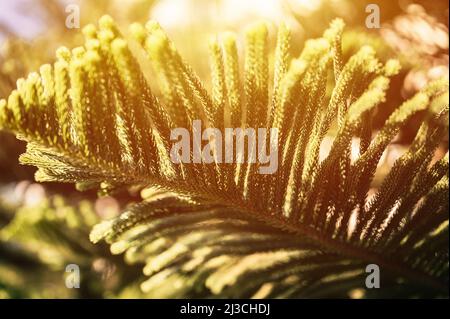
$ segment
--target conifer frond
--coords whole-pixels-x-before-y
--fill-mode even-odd
[[[212,94],[182,57],[159,25],[152,20],[144,26],[134,23],[129,32],[143,48],[151,62],[159,90],[152,90],[124,35],[120,32],[110,17],[105,16],[98,23],[84,28],[85,45],[71,50],[59,48],[55,65],[44,65],[39,72],[17,81],[17,87],[6,100],[0,101],[0,124],[28,142],[27,152],[21,157],[21,162],[39,167],[36,180],[74,182],[82,189],[94,187],[106,192],[123,187],[142,188],[152,186],[172,193],[145,199],[116,219],[97,225],[90,237],[94,241],[105,239],[110,242],[114,253],[125,252],[130,262],[146,262],[145,274],[151,277],[141,287],[152,296],[184,296],[195,295],[300,297],[332,294],[345,295],[351,289],[364,286],[364,264],[375,263],[386,271],[389,285],[401,296],[417,293],[420,285],[424,295],[440,296],[448,294],[448,196],[448,155],[432,164],[433,153],[448,132],[448,80],[436,80],[397,108],[378,132],[372,132],[370,121],[378,105],[385,100],[390,78],[398,73],[400,64],[396,60],[380,61],[371,47],[363,47],[347,61],[343,60],[341,45],[343,21],[335,20],[321,38],[307,41],[301,54],[291,59],[289,49],[290,35],[286,26],[280,26],[276,45],[273,78],[269,78],[269,57],[272,53],[267,40],[268,30],[264,24],[255,24],[247,30],[243,64],[239,59],[235,35],[228,34],[211,41]],[[259,163],[220,163],[214,155],[214,163],[172,163],[169,153],[171,129],[181,127],[193,131],[193,121],[200,119],[209,127],[278,128],[278,170],[273,174],[259,174]],[[367,198],[381,155],[406,122],[416,114],[423,115],[423,123],[408,151],[396,161],[373,198]],[[329,154],[320,161],[319,152],[324,138],[334,125],[337,131]],[[361,137],[359,156],[354,162],[350,159],[354,137]],[[168,290],[172,283],[181,289]]]

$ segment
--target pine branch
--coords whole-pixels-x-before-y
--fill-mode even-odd
[[[131,261],[147,260],[146,274],[151,277],[142,287],[147,291],[156,291],[162,281],[182,284],[174,296],[182,296],[199,287],[224,296],[251,295],[270,282],[275,296],[301,296],[337,286],[354,287],[363,274],[362,264],[376,263],[388,270],[393,286],[399,276],[406,276],[411,287],[424,284],[426,294],[441,295],[448,282],[448,200],[441,192],[448,187],[448,155],[429,168],[433,153],[448,132],[448,80],[434,81],[395,110],[372,139],[371,119],[378,105],[385,100],[390,78],[399,72],[399,63],[394,59],[382,64],[371,47],[363,47],[347,61],[343,60],[341,46],[343,21],[335,20],[321,38],[307,41],[301,54],[291,60],[289,48],[290,35],[286,26],[280,26],[275,52],[274,77],[269,79],[269,49],[266,25],[253,25],[246,33],[244,62],[241,68],[235,37],[230,34],[211,42],[212,96],[156,22],[131,25],[130,32],[144,50],[152,64],[159,90],[152,90],[125,37],[110,18],[106,16],[99,21],[99,26],[89,25],[84,29],[85,45],[70,51],[64,47],[57,51],[57,61],[17,81],[17,89],[5,100],[0,101],[0,124],[29,143],[21,162],[39,167],[36,180],[75,182],[80,189],[95,187],[106,193],[124,187],[138,189],[153,186],[177,194],[160,200],[147,200],[127,211],[119,218],[96,227],[92,235],[94,242],[104,238],[113,243],[112,252],[126,252]],[[199,119],[210,127],[278,128],[278,170],[272,175],[258,174],[259,163],[221,163],[214,149],[214,163],[172,163],[169,153],[171,129],[181,127],[193,130],[193,121]],[[425,114],[422,126],[407,152],[396,162],[371,201],[367,196],[381,156],[392,140],[415,114]],[[319,161],[319,151],[323,140],[333,125],[338,129],[330,151],[325,160]],[[350,158],[352,139],[362,136],[359,156],[353,163]],[[292,272],[296,278],[285,295],[287,283],[273,284],[283,278],[289,282]],[[239,244],[216,241],[227,234]],[[314,271],[304,270],[305,265],[315,265]],[[311,241],[314,245],[303,248],[303,244]],[[330,89],[329,76],[335,83]],[[265,144],[272,142],[267,134]]]

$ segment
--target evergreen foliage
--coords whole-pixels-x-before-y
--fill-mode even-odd
[[[44,65],[25,79],[20,79],[8,98],[0,101],[0,125],[27,142],[27,151],[19,158],[22,163],[37,166],[36,180],[76,183],[79,190],[97,188],[103,194],[123,189],[142,190],[143,202],[129,206],[117,219],[104,221],[93,228],[90,237],[93,242],[107,240],[114,254],[125,253],[126,261],[145,263],[144,274],[149,277],[140,287],[150,297],[346,297],[355,289],[363,289],[366,297],[427,297],[448,296],[448,153],[436,161],[433,153],[448,133],[448,80],[437,80],[398,107],[376,133],[370,124],[378,105],[384,101],[390,81],[401,69],[398,61],[379,62],[372,47],[365,46],[347,60],[343,59],[341,41],[344,25],[341,19],[334,20],[321,38],[307,41],[299,57],[290,56],[290,32],[286,26],[280,25],[274,53],[269,45],[267,27],[259,22],[246,31],[243,64],[240,58],[236,36],[228,33],[210,42],[211,91],[181,56],[160,26],[152,20],[145,25],[133,24],[129,32],[134,40],[127,39],[107,15],[98,24],[84,27],[85,45],[74,49],[59,48],[54,65]],[[194,119],[201,119],[211,127],[276,127],[279,131],[279,168],[274,175],[258,175],[259,163],[173,164],[169,158],[170,130],[177,127],[190,128]],[[407,152],[397,160],[373,196],[368,196],[381,155],[408,120],[421,113],[423,121]],[[382,289],[365,289],[364,282],[366,264],[379,264],[382,275]],[[153,77],[148,79],[131,49],[138,42],[153,66]],[[332,127],[337,131],[329,154],[321,161],[319,157],[321,143]],[[359,137],[359,157],[351,161],[351,143]]]

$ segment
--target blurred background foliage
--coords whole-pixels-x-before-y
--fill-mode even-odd
[[[254,19],[265,19],[271,27],[270,38],[274,41],[276,24],[283,20],[293,30],[293,55],[300,53],[305,39],[319,36],[334,17],[339,16],[345,20],[347,27],[343,40],[344,61],[364,44],[371,44],[384,61],[396,55],[404,65],[402,71],[392,82],[385,104],[381,106],[373,124],[379,127],[400,101],[411,96],[430,81],[448,73],[449,58],[448,21],[448,1],[423,1],[299,0],[88,0],[71,1],[65,0],[11,1],[0,2],[0,98],[5,98],[15,85],[15,81],[45,63],[53,63],[55,49],[61,45],[72,47],[83,43],[80,30],[65,28],[66,4],[75,3],[80,6],[81,27],[96,20],[104,14],[110,14],[124,31],[131,22],[144,22],[151,18],[158,20],[176,44],[180,52],[207,83],[209,78],[208,60],[200,57],[207,51],[208,41],[212,35],[228,30],[239,31]],[[112,256],[105,245],[90,243],[88,236],[92,225],[101,220],[116,216],[125,204],[137,199],[136,194],[119,194],[114,197],[97,198],[96,194],[91,192],[77,193],[73,186],[54,183],[42,185],[33,183],[34,168],[18,165],[18,156],[24,152],[24,144],[7,133],[0,132],[0,298],[74,298],[145,297],[137,285],[141,276],[141,265],[126,265],[121,256]],[[385,155],[383,165],[390,166],[404,151],[403,144],[412,140],[420,121],[420,113],[417,118],[411,120]],[[72,263],[79,264],[82,274],[82,289],[67,289],[64,284],[65,266]],[[380,5],[382,25],[380,29],[366,29],[366,6],[369,2]],[[437,152],[445,153],[448,147],[448,139]],[[144,66],[149,63],[141,59]]]

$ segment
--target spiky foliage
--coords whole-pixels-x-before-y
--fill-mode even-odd
[[[434,151],[448,131],[448,81],[435,81],[395,110],[379,132],[373,132],[370,124],[377,105],[383,101],[391,78],[400,70],[397,60],[380,63],[371,47],[363,47],[347,61],[342,59],[341,40],[344,24],[335,19],[322,38],[307,41],[301,54],[295,58],[290,57],[290,33],[286,26],[280,25],[274,54],[269,49],[267,26],[255,23],[246,34],[243,68],[238,57],[238,44],[233,34],[227,34],[211,43],[212,94],[183,59],[157,23],[131,26],[130,33],[144,49],[152,64],[159,89],[152,88],[124,37],[109,17],[102,17],[98,27],[89,24],[84,30],[86,45],[71,50],[59,48],[55,65],[45,65],[26,79],[20,79],[7,101],[0,101],[0,124],[28,142],[27,152],[21,156],[21,162],[39,167],[36,180],[74,182],[81,189],[96,187],[107,193],[119,188],[144,189],[143,202],[129,207],[119,218],[98,224],[90,235],[94,243],[104,239],[109,242],[113,253],[126,252],[127,260],[147,262],[143,272],[150,277],[141,287],[149,296],[288,297],[348,296],[355,289],[364,289],[365,266],[373,262],[381,267],[382,289],[365,291],[366,296],[447,296],[448,279],[448,153],[436,162],[432,161]],[[258,174],[259,163],[174,164],[169,160],[170,128],[189,127],[196,118],[213,127],[276,127],[279,131],[279,166],[275,175]],[[398,159],[372,198],[368,196],[380,156],[402,127],[413,115],[423,113],[423,122],[408,151]],[[330,151],[324,160],[319,159],[320,144],[332,125],[337,133]],[[355,137],[360,139],[358,159],[351,161],[351,143]]]

